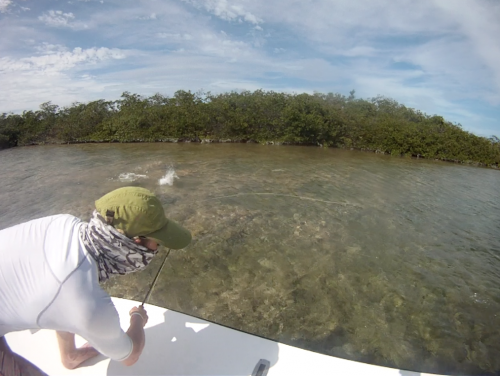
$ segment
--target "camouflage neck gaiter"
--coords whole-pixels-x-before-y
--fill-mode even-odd
[[[103,282],[109,278],[109,274],[118,274],[122,275],[141,270],[145,268],[157,252],[136,243],[131,239],[122,234],[113,227],[107,224],[106,220],[95,210],[88,224],[85,224],[80,227],[80,236],[87,251],[97,262],[99,270],[99,282]]]

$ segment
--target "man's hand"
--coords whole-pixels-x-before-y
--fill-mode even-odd
[[[129,312],[130,316],[130,326],[126,333],[131,339],[133,344],[133,348],[132,352],[128,358],[121,362],[127,366],[130,366],[137,362],[143,350],[145,343],[145,334],[143,329],[146,324],[148,320],[147,312],[142,305],[137,307],[133,307]]]
[[[132,308],[129,312],[129,313],[131,317],[131,324],[135,317],[139,318],[139,317],[143,320],[142,325],[143,328],[146,324],[148,320],[148,316],[146,311],[142,305],[141,306],[135,307]]]

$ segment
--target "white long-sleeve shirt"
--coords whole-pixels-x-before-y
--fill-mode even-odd
[[[84,338],[102,354],[116,360],[124,360],[131,354],[133,346],[130,338],[120,327],[119,317],[110,297],[100,286],[98,282],[97,265],[92,257],[87,253],[80,240],[79,229],[83,222],[72,215],[56,215],[26,222],[0,231],[0,337],[9,332],[30,329],[50,329],[75,333]]]

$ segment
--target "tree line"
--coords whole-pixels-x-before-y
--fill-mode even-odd
[[[484,165],[498,167],[500,160],[500,140],[494,136],[487,138],[478,136],[463,130],[459,124],[453,124],[439,116],[431,116],[403,105],[392,99],[380,96],[369,99],[356,99],[354,90],[347,96],[332,93],[292,94],[261,90],[215,94],[179,90],[172,97],[156,94],[150,97],[124,92],[120,99],[113,101],[99,100],[86,103],[77,102],[67,107],[60,107],[49,102],[43,103],[38,111],[25,111],[21,114],[3,113],[0,117],[0,148],[50,143],[116,142],[196,141],[200,142],[219,141],[314,145],[375,151],[399,156],[402,155]]]

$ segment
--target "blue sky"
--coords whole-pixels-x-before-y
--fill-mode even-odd
[[[295,93],[332,92],[346,95],[355,88],[357,97],[368,98],[382,95],[431,115],[438,114],[453,122],[462,124],[464,129],[483,136],[500,135],[500,2],[496,0],[376,0],[78,0],[54,1],[32,0],[0,0],[0,112],[37,109],[41,103],[49,101],[62,106],[99,99],[118,99],[123,91],[149,96],[159,92],[168,96],[180,89],[184,90],[220,92],[262,89]]]

